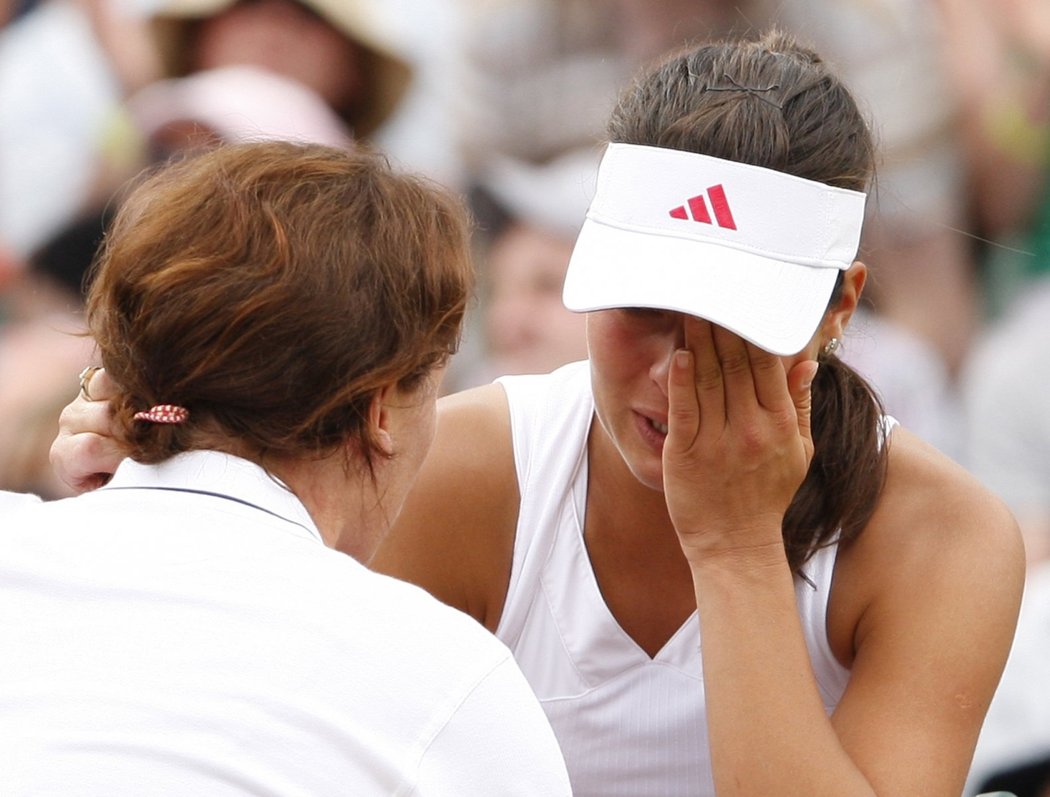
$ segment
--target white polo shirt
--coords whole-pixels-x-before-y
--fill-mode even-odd
[[[18,508],[24,507],[40,503],[41,499],[37,496],[33,495],[0,490],[0,529],[7,528],[7,523],[5,519]]]
[[[155,467],[125,461],[107,488],[51,504],[4,498],[0,506],[0,787],[2,795],[195,795],[562,795],[570,793],[563,761],[542,711],[507,649],[473,621],[410,585],[373,573],[349,557],[327,548],[301,502],[253,463],[214,452],[190,452]]]

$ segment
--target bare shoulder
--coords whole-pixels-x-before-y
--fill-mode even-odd
[[[509,580],[519,499],[506,394],[499,385],[488,385],[441,398],[438,405],[438,421],[434,443],[402,512],[370,563],[372,569],[418,584],[443,601],[468,613],[493,630],[498,621]]]
[[[920,597],[923,590],[982,591],[987,596],[1000,596],[1006,608],[1019,598],[1024,576],[1024,551],[1017,523],[1005,504],[960,465],[904,428],[897,427],[890,437],[887,479],[875,513],[861,537],[842,551],[837,575],[850,584],[849,599],[866,604],[895,594],[894,587],[906,588],[907,596]]]
[[[903,785],[894,772],[924,773],[931,794],[959,794],[985,713],[997,685],[1011,645],[1026,571],[1023,548],[1016,522],[1003,503],[957,463],[899,427],[890,437],[887,481],[875,513],[861,537],[840,551],[828,619],[829,638],[840,659],[852,668],[850,683],[833,719],[842,739],[848,739],[854,759],[889,793]],[[892,743],[872,744],[871,739],[893,739]],[[895,767],[882,767],[891,758]]]
[[[913,557],[936,557],[940,562],[980,564],[993,575],[1023,574],[1023,548],[1015,519],[1002,501],[960,465],[907,430],[897,427],[890,438],[887,482],[872,524],[872,542],[882,544],[906,563]]]

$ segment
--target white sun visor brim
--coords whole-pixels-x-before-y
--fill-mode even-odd
[[[765,350],[782,355],[795,354],[806,346],[824,314],[839,272],[849,267],[857,253],[866,195],[766,169],[682,151],[611,143],[600,166],[596,194],[572,254],[564,289],[564,302],[570,310],[587,311],[620,307],[653,307],[699,316],[733,331]]]

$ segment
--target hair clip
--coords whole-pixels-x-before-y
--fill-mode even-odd
[[[775,84],[762,88],[753,87],[741,85],[731,75],[724,75],[724,79],[729,82],[732,86],[711,86],[706,84],[702,87],[702,91],[709,92],[744,92],[781,111],[783,110],[783,105],[773,102],[762,94],[770,92],[780,89],[780,84]],[[694,74],[693,77],[699,77]]]
[[[155,405],[146,411],[136,412],[133,417],[134,420],[142,420],[154,423],[163,424],[178,424],[184,422],[189,416],[189,411],[185,408],[180,406],[168,404]]]

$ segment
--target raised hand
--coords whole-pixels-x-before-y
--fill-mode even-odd
[[[664,493],[668,508],[687,557],[692,558],[764,548],[782,550],[781,529],[782,518],[807,471],[814,451],[810,423],[810,385],[818,367],[812,359],[795,363],[788,372],[784,359],[759,349],[733,333],[700,319],[687,319],[684,348],[675,351],[669,373],[669,429],[663,452]]]
[[[106,483],[124,456],[120,443],[113,433],[109,401],[116,393],[116,386],[104,370],[100,369],[89,375],[90,381],[84,383],[81,391],[75,399],[63,409],[59,421],[59,432],[51,447],[50,460],[57,476],[77,493],[88,491]]]

